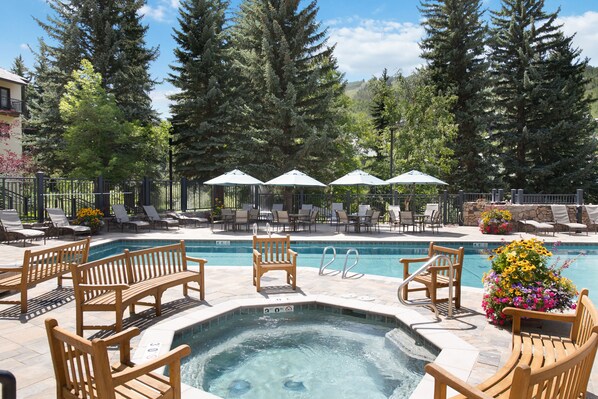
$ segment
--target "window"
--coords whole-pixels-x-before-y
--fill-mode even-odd
[[[9,109],[11,108],[10,99],[10,91],[9,89],[0,87],[0,108],[3,109]]]

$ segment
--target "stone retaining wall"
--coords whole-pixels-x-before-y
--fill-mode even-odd
[[[512,213],[514,221],[532,219],[541,222],[549,222],[553,221],[552,213],[550,205],[531,204],[519,205],[515,204],[497,205],[484,202],[469,202],[464,204],[464,225],[469,226],[477,226],[482,212],[490,208],[507,209]],[[577,205],[567,205],[570,221],[576,221]],[[590,224],[587,214],[583,209],[582,216],[582,223]]]

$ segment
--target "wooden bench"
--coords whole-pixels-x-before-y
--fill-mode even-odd
[[[56,380],[56,398],[114,399],[118,398],[155,399],[161,398],[181,399],[181,359],[191,353],[189,345],[182,345],[144,364],[134,364],[130,357],[131,339],[139,334],[139,329],[132,328],[107,338],[97,338],[90,341],[74,334],[60,327],[55,319],[46,319],[45,323]],[[117,345],[120,351],[120,360],[111,366],[107,348]],[[151,371],[167,365],[169,372],[169,377]]]
[[[83,240],[50,248],[35,250],[25,250],[22,266],[16,267],[0,267],[0,286],[0,290],[16,291],[20,291],[20,300],[0,300],[0,303],[7,304],[20,304],[21,309],[21,313],[26,313],[28,308],[27,303],[28,293],[28,289],[33,287],[42,282],[50,279],[57,278],[58,282],[58,287],[62,287],[62,280],[66,274],[70,273],[72,265],[77,265],[86,262],[88,257],[90,242],[90,238]]]
[[[452,277],[453,282],[455,307],[459,310],[461,299],[461,278],[464,253],[463,246],[457,249],[440,246],[430,241],[427,257],[419,258],[404,258],[399,260],[403,265],[403,280],[407,279],[410,275],[409,266],[413,263],[423,263],[429,261],[434,255],[445,255],[453,262],[453,275],[449,276],[449,267],[446,259],[441,258],[436,261],[434,265],[427,269],[427,272],[415,277],[413,281],[417,282],[424,285],[424,287],[409,288],[409,284],[405,286],[402,293],[403,299],[408,300],[408,292],[425,290],[427,296],[435,306],[439,302],[446,302],[449,298],[437,298],[437,289],[442,288],[449,287],[449,281]]]
[[[260,281],[263,274],[272,271],[279,270],[286,271],[287,275],[287,284],[292,284],[293,290],[296,290],[297,264],[297,253],[290,248],[290,235],[284,237],[265,237],[259,238],[253,235],[253,284],[258,292],[261,288]]]
[[[183,284],[183,293],[186,297],[189,289],[200,292],[200,300],[205,299],[205,276],[204,271],[205,259],[195,258],[186,256],[184,241],[180,243],[131,252],[125,249],[124,253],[72,267],[73,283],[75,289],[77,334],[82,335],[84,329],[112,329],[118,332],[122,330],[124,310],[128,307],[131,314],[135,313],[135,304],[155,307],[156,317],[161,315],[161,296],[166,289]],[[115,312],[116,322],[110,325],[84,325],[84,311],[108,311]],[[199,271],[188,270],[187,261],[199,262]],[[153,303],[140,302],[149,295],[155,298]],[[197,283],[197,288],[188,285],[192,282]]]
[[[504,313],[513,316],[512,337],[512,354],[504,366],[493,376],[484,382],[474,387],[459,379],[435,364],[426,364],[426,371],[435,378],[435,399],[445,399],[448,386],[461,393],[456,398],[498,398],[521,399],[527,398],[542,399],[572,399],[585,398],[588,383],[598,343],[598,312],[587,295],[589,290],[583,289],[580,294],[575,314],[560,314],[531,311],[513,308],[505,308]],[[571,325],[569,338],[521,331],[521,318],[530,318],[565,322]]]

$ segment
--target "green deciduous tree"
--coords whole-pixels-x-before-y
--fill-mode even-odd
[[[484,47],[487,42],[487,28],[482,21],[481,0],[423,0],[420,10],[424,19],[422,24],[426,31],[426,36],[420,44],[423,58],[427,60],[430,79],[441,94],[454,95],[456,99],[451,109],[458,127],[456,139],[448,144],[453,152],[456,167],[447,179],[455,188],[477,191],[489,189],[490,179],[494,172],[491,167],[490,148],[487,131],[489,103],[487,99],[489,83]]]
[[[236,141],[234,133],[239,130],[235,124],[238,110],[232,79],[229,44],[229,39],[224,28],[226,21],[225,13],[228,5],[227,1],[213,0],[186,0],[181,3],[179,18],[179,28],[173,32],[177,45],[174,51],[177,63],[171,66],[172,71],[169,80],[180,91],[170,97],[173,102],[171,106],[174,144],[176,148],[176,169],[184,176],[205,180],[234,166],[234,148],[242,142]]]
[[[556,24],[557,12],[551,13],[544,12],[544,0],[503,0],[501,10],[493,14],[491,66],[496,114],[496,125],[494,134],[501,156],[504,180],[514,188],[524,188],[537,192],[571,192],[577,187],[592,187],[595,183],[595,155],[594,124],[590,119],[588,103],[583,96],[584,83],[583,72],[586,62],[576,60],[580,52],[571,49],[570,39],[563,35]]]
[[[246,106],[244,114],[247,128],[245,132],[253,139],[247,145],[245,155],[252,171],[265,178],[272,177],[290,169],[297,168],[325,180],[329,171],[321,166],[338,153],[335,147],[339,133],[337,121],[343,112],[337,108],[345,105],[339,99],[343,91],[342,75],[338,73],[332,47],[327,45],[326,31],[321,29],[316,19],[318,10],[315,0],[300,8],[300,0],[246,0],[241,6],[234,25],[232,39],[234,54],[235,70]]]
[[[152,175],[152,169],[159,165],[160,158],[164,159],[167,139],[168,126],[154,127],[145,127],[135,123],[126,121],[112,94],[107,93],[103,87],[101,75],[95,72],[91,63],[83,59],[80,69],[72,72],[72,80],[68,82],[60,102],[60,112],[67,126],[64,134],[65,146],[60,153],[61,157],[68,160],[73,165],[69,174],[74,177],[94,178],[101,175],[110,180],[119,181],[129,178]]]

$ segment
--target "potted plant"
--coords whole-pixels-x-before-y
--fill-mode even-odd
[[[215,198],[214,201],[214,205],[212,210],[210,214],[211,220],[211,222],[220,218],[222,213],[222,209],[224,208],[224,204],[223,203],[219,198]]]
[[[492,208],[491,210],[482,212],[479,224],[480,231],[484,234],[507,234],[511,232],[513,227],[511,222],[512,218],[511,212],[505,209]]]
[[[104,225],[103,219],[104,215],[99,209],[89,208],[80,208],[76,215],[76,218],[73,222],[73,224],[81,225],[90,227],[92,234],[97,234],[101,229]]]
[[[549,264],[552,253],[546,249],[541,241],[534,239],[515,240],[494,250],[494,254],[490,258],[492,262],[492,269],[483,276],[484,290],[482,306],[485,311],[487,319],[493,324],[502,325],[510,320],[501,311],[506,307],[512,307],[545,312],[555,310],[563,311],[575,307],[573,299],[577,294],[577,290],[571,280],[562,276],[562,271],[568,267],[574,260],[570,259],[559,265],[558,260]]]

